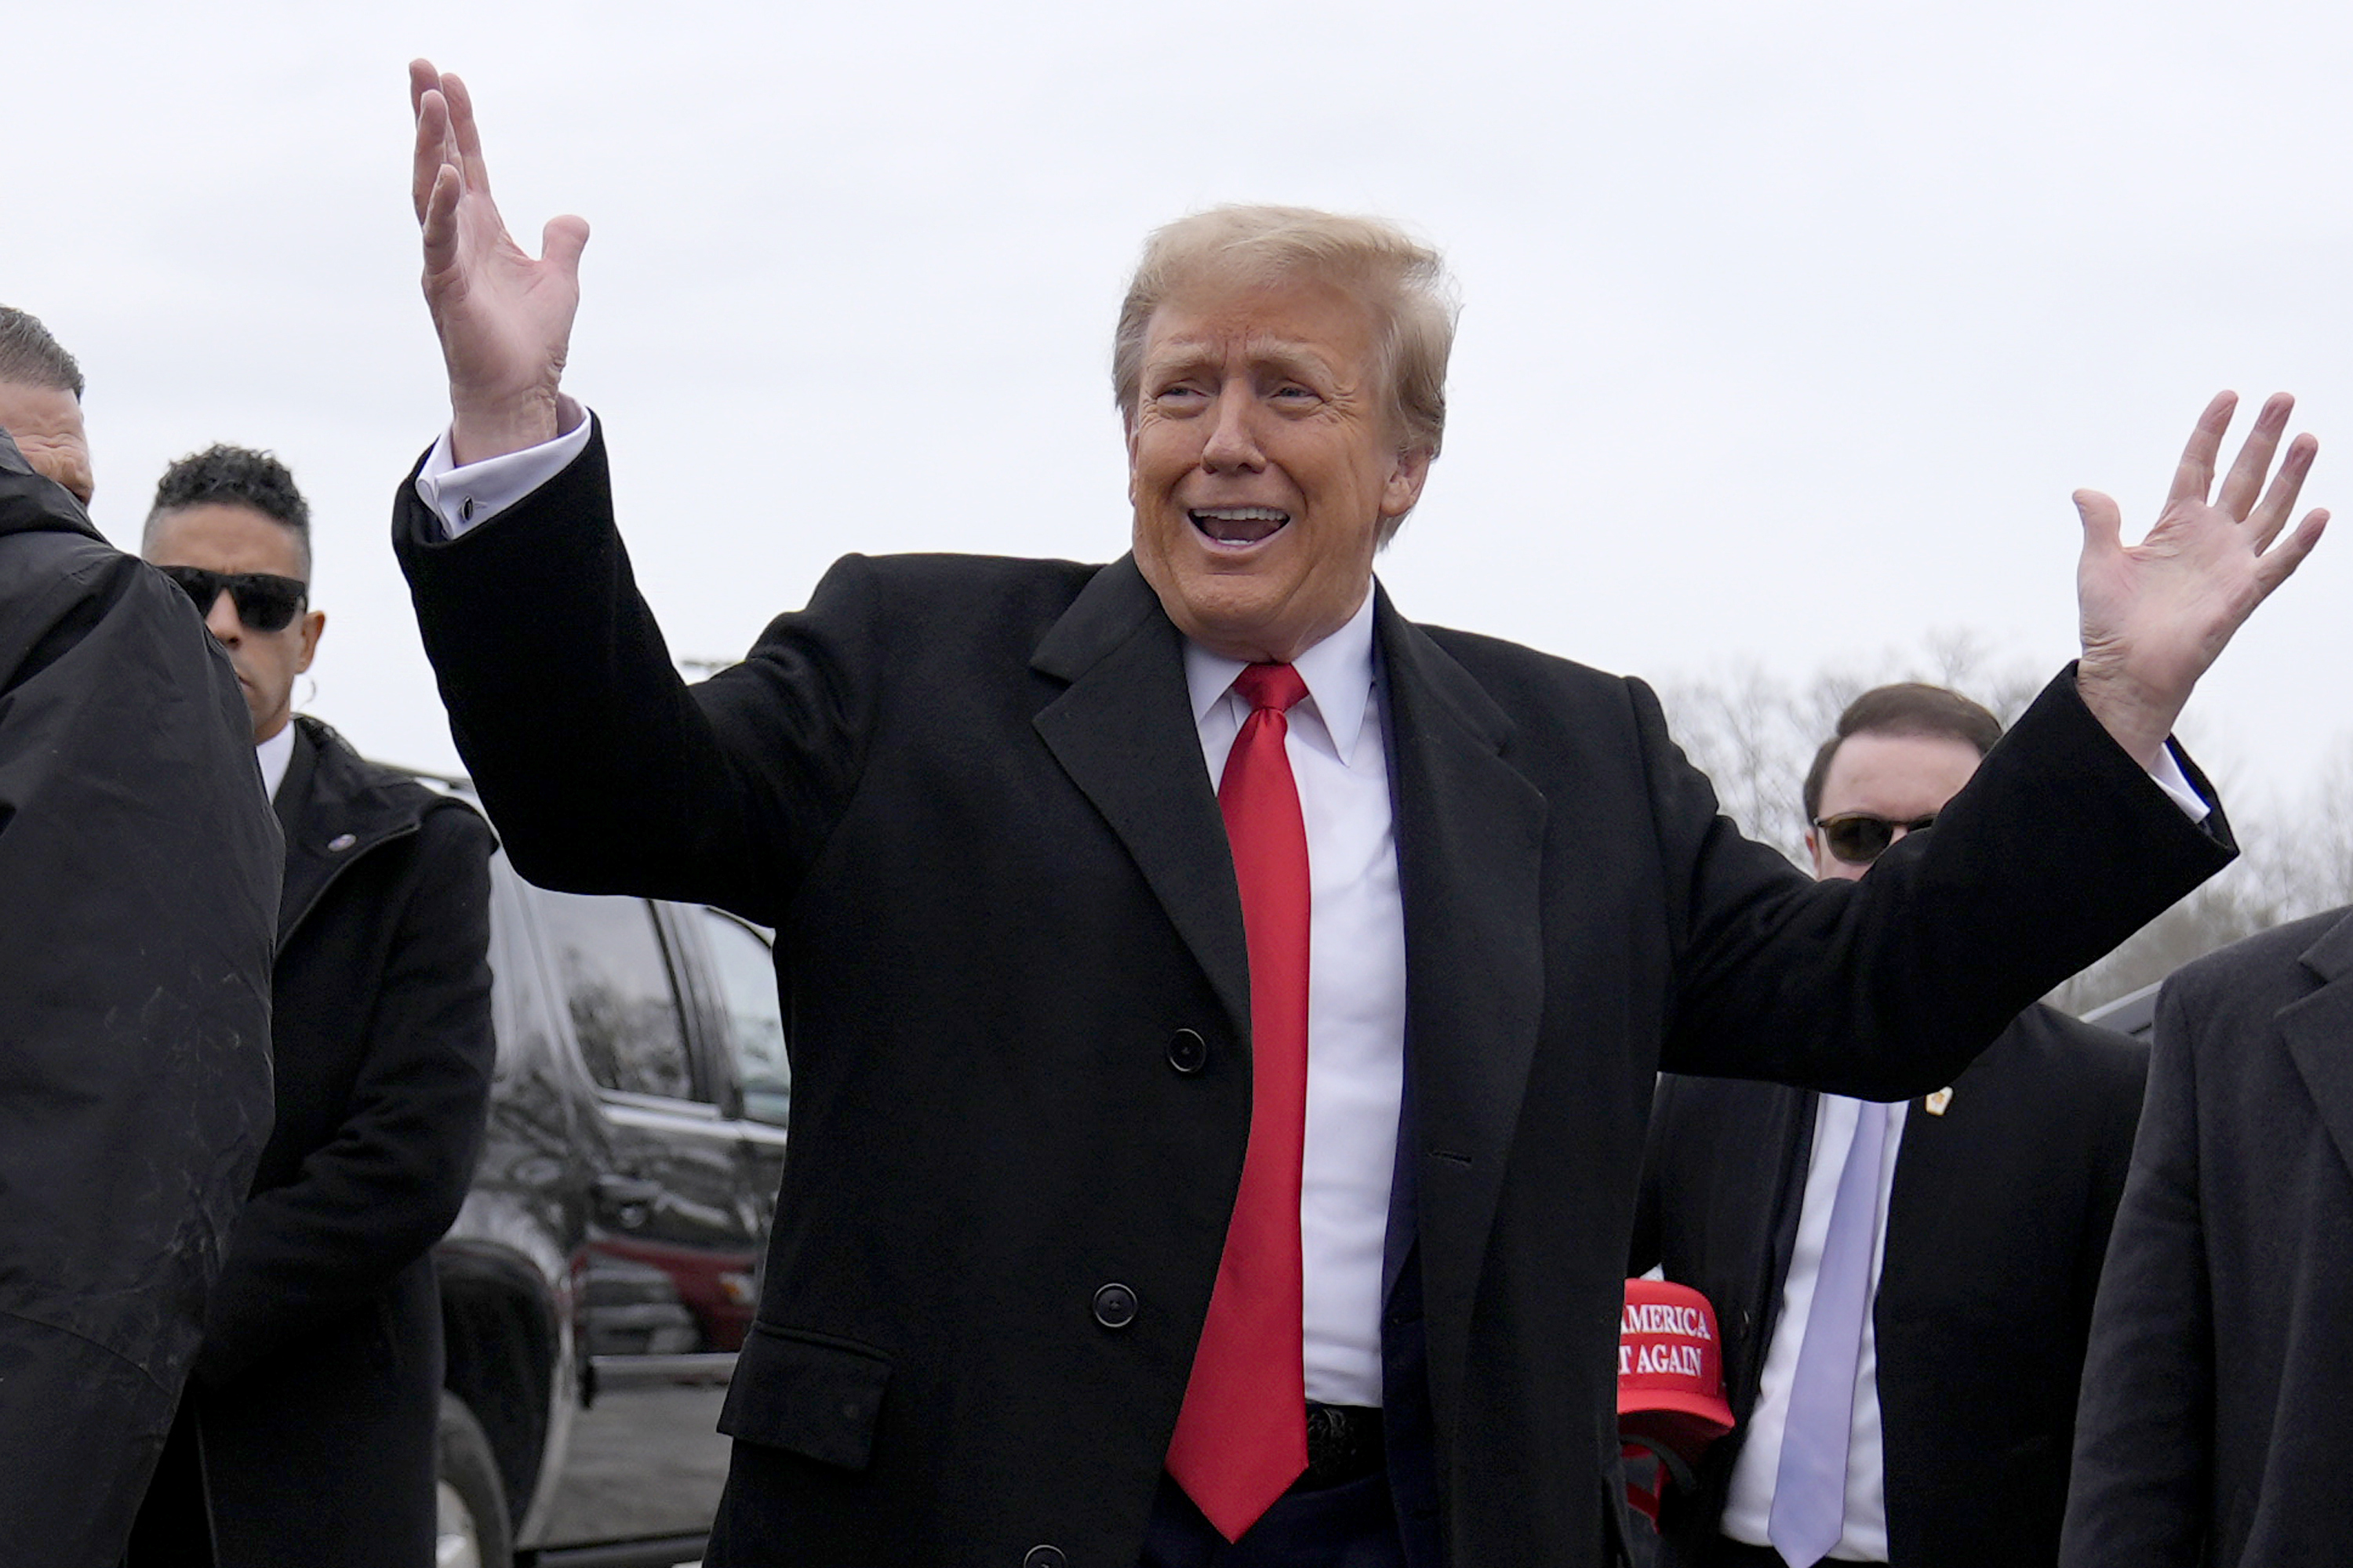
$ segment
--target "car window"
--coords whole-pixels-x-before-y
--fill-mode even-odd
[[[703,1099],[695,1087],[678,999],[650,906],[640,899],[541,893],[543,925],[551,960],[565,996],[575,1038],[592,1077],[607,1089],[684,1099]]]
[[[708,941],[744,1099],[744,1115],[752,1119],[781,1126],[786,1124],[790,1096],[790,1073],[774,961],[768,943],[750,927],[720,911],[705,909]]]
[[[496,1047],[494,1083],[507,1093],[522,1064],[544,1056],[554,1012],[530,938],[531,922],[522,905],[521,883],[505,867],[502,853],[492,859],[490,962],[493,976],[491,996]]]

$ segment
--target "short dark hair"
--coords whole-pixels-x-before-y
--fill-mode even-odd
[[[1838,750],[1846,738],[1861,734],[1952,739],[1971,746],[1982,758],[2004,733],[2000,722],[1984,706],[1947,688],[1921,683],[1902,683],[1873,688],[1854,699],[1840,715],[1831,736],[1820,747],[1803,783],[1803,800],[1806,821],[1816,821],[1828,773]]]
[[[311,568],[310,509],[288,468],[271,453],[225,444],[216,444],[172,462],[162,476],[142,533],[145,543],[152,546],[159,520],[171,512],[206,503],[240,504],[260,513],[296,535],[306,580]]]
[[[15,307],[0,306],[0,382],[66,391],[79,401],[84,390],[84,378],[76,359],[58,343],[37,318]]]

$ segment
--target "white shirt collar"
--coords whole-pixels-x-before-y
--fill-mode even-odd
[[[1307,699],[1333,741],[1335,753],[1345,762],[1352,758],[1362,731],[1374,678],[1373,646],[1374,593],[1369,584],[1362,605],[1345,624],[1299,655],[1293,663],[1308,691]],[[1186,674],[1197,727],[1218,701],[1226,696],[1246,663],[1214,653],[1187,638],[1185,646]]]
[[[294,726],[290,719],[269,739],[258,743],[256,749],[266,792],[273,800],[290,767],[294,737]]]

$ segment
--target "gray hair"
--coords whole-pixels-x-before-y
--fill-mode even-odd
[[[15,307],[0,306],[0,382],[25,387],[36,387],[70,393],[79,402],[84,391],[84,378],[76,359],[57,342],[37,318]]]
[[[1439,453],[1445,419],[1445,376],[1460,307],[1440,253],[1386,220],[1282,206],[1224,206],[1181,218],[1151,233],[1120,311],[1112,369],[1117,407],[1131,427],[1138,412],[1143,350],[1150,319],[1159,306],[1186,286],[1209,276],[1261,281],[1302,275],[1339,285],[1362,297],[1375,313],[1380,369],[1405,450]]]

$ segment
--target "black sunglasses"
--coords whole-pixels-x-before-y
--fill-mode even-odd
[[[287,627],[302,609],[307,598],[307,585],[298,579],[265,573],[224,574],[188,566],[164,566],[157,569],[181,588],[195,604],[201,615],[208,615],[223,590],[229,593],[240,620],[250,630],[272,633]]]
[[[1849,864],[1871,864],[1894,842],[1896,832],[1917,832],[1931,827],[1936,819],[1934,813],[1914,820],[1896,821],[1868,812],[1850,812],[1814,820],[1813,826],[1821,832],[1824,842],[1836,858]]]

